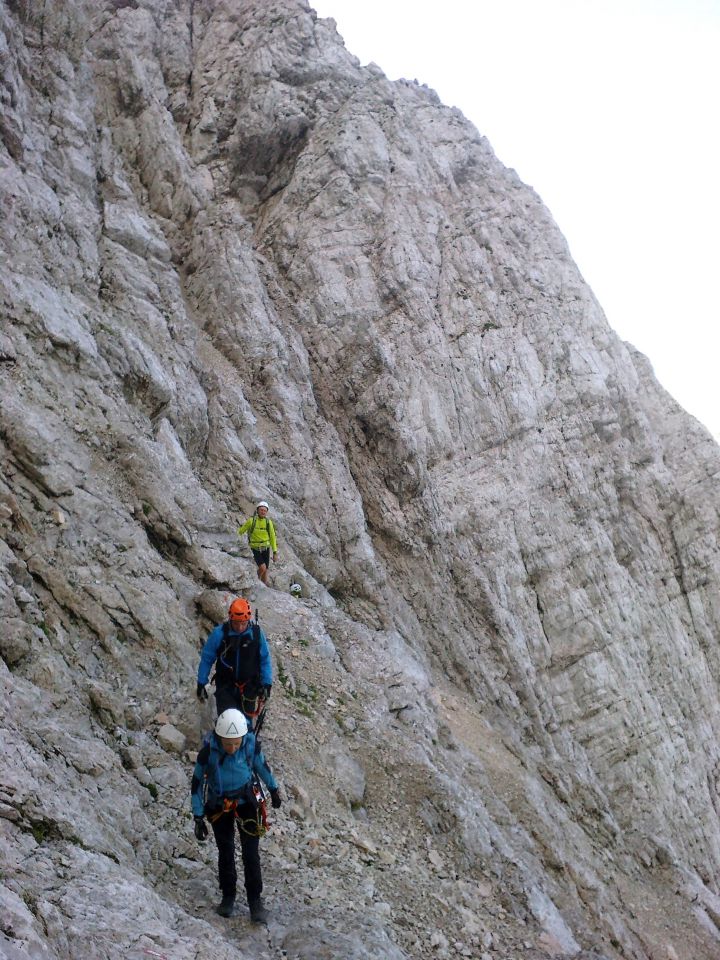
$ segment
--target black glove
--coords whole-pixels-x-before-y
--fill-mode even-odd
[[[278,788],[270,791],[271,802],[274,809],[280,808],[282,802],[280,796]]]
[[[199,701],[208,700],[208,694],[204,684],[198,682],[196,689],[196,695]]]
[[[196,837],[199,842],[204,842],[208,836],[208,827],[203,817],[199,816],[194,816],[194,832]]]
[[[262,695],[264,700],[266,701],[270,699],[272,689],[272,685],[267,685],[262,688]]]

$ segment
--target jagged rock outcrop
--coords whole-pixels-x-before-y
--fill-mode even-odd
[[[388,80],[347,53],[331,21],[318,20],[303,0],[25,0],[0,2],[2,67],[0,141],[2,327],[0,331],[0,584],[3,732],[0,796],[0,952],[9,957],[236,956],[239,937],[259,957],[437,957],[709,960],[720,952],[718,489],[720,453],[710,438],[657,384],[645,359],[613,334],[540,199],[499,163],[477,130],[424,86]],[[212,717],[192,697],[199,644],[235,592],[255,595],[279,672],[265,743],[288,799],[263,847],[271,920],[267,933],[214,916],[213,851],[197,846],[189,823],[188,784],[194,749]],[[271,502],[283,558],[265,590],[233,529],[260,495]],[[294,577],[303,582],[304,601],[286,593]]]

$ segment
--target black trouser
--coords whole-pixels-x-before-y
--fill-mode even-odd
[[[215,696],[218,716],[227,709],[242,709],[242,696],[238,688],[234,685],[216,685]]]
[[[249,730],[254,729],[254,718],[246,713],[246,710],[255,710],[257,706],[257,701],[252,701],[244,702],[242,694],[235,684],[229,685],[216,686],[215,697],[218,716],[227,709],[237,709],[245,714]],[[255,693],[255,687],[252,692]]]
[[[245,819],[252,821],[247,825],[251,828],[256,822],[256,810],[251,804],[244,804],[237,808],[238,818],[231,812],[225,813],[211,823],[218,849],[218,867],[219,885],[223,896],[236,896],[237,876],[235,861],[235,824],[238,823],[244,872],[244,883],[248,901],[259,898],[263,890],[259,852],[259,837],[247,835],[241,827],[241,821]]]

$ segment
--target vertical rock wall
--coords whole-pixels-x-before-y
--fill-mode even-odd
[[[206,868],[187,837],[184,741],[160,732],[172,719],[190,750],[203,723],[191,700],[198,643],[233,592],[256,592],[279,657],[299,634],[313,640],[276,707],[275,743],[300,812],[309,786],[337,789],[337,832],[349,831],[358,805],[376,830],[388,814],[408,870],[362,908],[385,957],[449,950],[454,928],[446,909],[434,916],[419,891],[439,886],[485,927],[461,926],[468,950],[496,945],[524,956],[712,957],[718,949],[718,469],[718,447],[658,386],[645,360],[614,335],[539,198],[498,162],[484,138],[429,90],[357,64],[333,29],[299,0],[39,2],[2,3],[0,437],[0,593],[7,735],[3,852],[13,871],[33,850],[39,865],[3,890],[16,924],[6,938],[73,957],[83,936],[114,957],[132,896],[103,934],[77,923],[60,890],[102,875],[150,897],[147,916],[189,956],[198,931],[187,918]],[[284,555],[270,593],[255,586],[253,567],[232,530],[260,496],[271,501]],[[287,945],[314,954],[327,929],[296,943],[304,919],[286,894]],[[292,710],[302,688],[327,689],[327,702],[306,729]],[[353,882],[346,855],[324,862],[326,896]],[[501,914],[489,912],[462,884],[491,883],[507,898]],[[270,864],[279,877],[300,840],[288,832]],[[282,592],[298,576],[310,598],[299,613]],[[389,816],[381,797],[386,780],[399,780],[401,801]],[[338,721],[335,687],[362,707]],[[338,892],[336,936],[355,924]],[[189,866],[179,892],[170,879],[177,857]],[[53,906],[42,908],[29,894],[33,875]],[[307,767],[304,752],[322,744],[320,769]],[[410,903],[407,934],[392,896]],[[435,858],[415,863],[417,843],[427,843]],[[421,940],[430,923],[448,942]],[[201,929],[222,952],[225,933]],[[82,895],[101,910],[96,884]]]

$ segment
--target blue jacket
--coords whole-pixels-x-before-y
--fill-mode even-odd
[[[243,739],[242,747],[232,755],[225,752],[216,734],[211,734],[209,742],[199,752],[192,779],[191,790],[192,811],[194,816],[200,816],[221,806],[224,798],[250,801],[249,789],[254,771],[271,791],[277,789],[277,783],[260,748],[255,752],[256,740],[253,732],[248,732]],[[205,785],[207,781],[207,797],[204,801]]]
[[[224,624],[220,624],[214,628],[208,637],[202,651],[197,674],[197,682],[204,685],[208,683],[211,671],[224,645]],[[259,639],[260,683],[264,686],[270,686],[273,682],[272,666],[269,648],[264,632],[258,627]],[[252,628],[249,621],[246,630],[238,633],[229,627],[227,634],[228,640],[242,636]],[[236,677],[239,672],[239,653],[235,653],[236,663],[229,666],[234,667]]]

